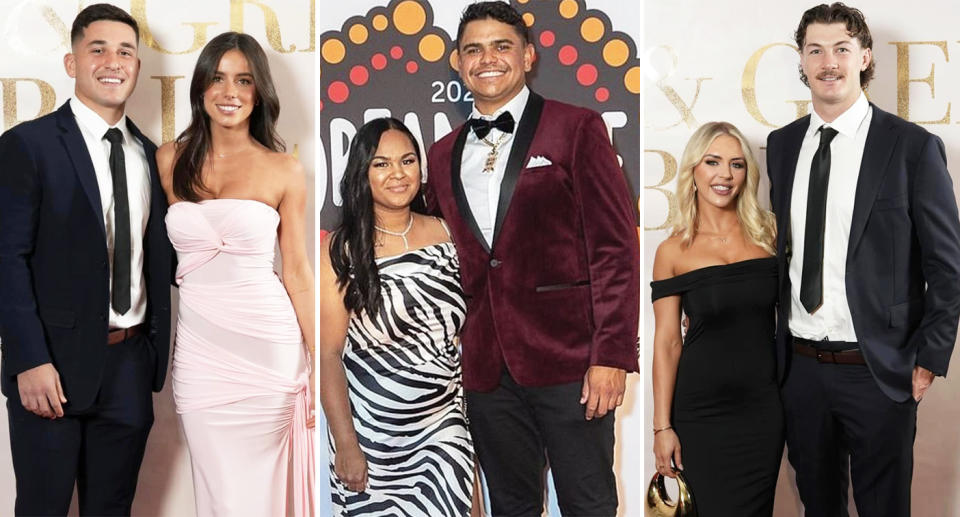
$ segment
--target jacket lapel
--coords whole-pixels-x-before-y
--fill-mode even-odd
[[[490,253],[491,249],[480,230],[472,211],[467,200],[461,177],[461,172],[462,156],[467,136],[470,130],[468,125],[464,124],[461,128],[459,133],[454,143],[451,156],[451,185],[455,201],[462,218],[481,245],[486,252]]]
[[[784,137],[785,146],[781,167],[784,179],[782,184],[784,187],[780,193],[781,198],[779,201],[780,211],[778,234],[786,238],[786,247],[790,245],[790,236],[789,232],[792,201],[792,193],[799,154],[805,133],[809,127],[810,119],[809,114],[799,123],[789,128],[789,132]]]
[[[861,238],[878,192],[888,168],[888,164],[898,139],[898,135],[894,132],[888,123],[889,115],[871,104],[873,115],[864,148],[857,184],[848,245],[847,261],[852,257]]]
[[[544,98],[531,91],[515,134],[503,179],[501,183],[493,239],[493,245],[495,246],[513,195],[518,178],[536,133],[544,104]]]
[[[101,200],[95,170],[87,148],[68,101],[57,111],[56,118],[60,133],[59,138],[66,149],[72,162],[79,181],[97,218],[100,229],[105,239],[105,231]]]

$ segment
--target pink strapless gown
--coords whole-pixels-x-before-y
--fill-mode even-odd
[[[218,199],[198,203],[178,202],[170,206],[166,219],[168,234],[178,256],[179,309],[173,365],[173,393],[191,457],[198,516],[288,516],[288,473],[291,455],[293,463],[293,515],[312,516],[313,458],[313,432],[305,426],[310,400],[307,365],[302,335],[292,304],[273,267],[279,215],[272,207],[254,200]]]

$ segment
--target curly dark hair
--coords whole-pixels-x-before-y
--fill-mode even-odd
[[[872,49],[872,39],[869,28],[861,11],[855,8],[847,6],[841,2],[834,2],[832,5],[821,4],[811,8],[804,12],[799,25],[794,35],[798,50],[802,54],[805,42],[806,31],[809,25],[814,23],[827,24],[843,23],[849,36],[857,39],[861,48]],[[871,56],[870,62],[866,69],[860,72],[860,87],[865,89],[874,76],[875,68],[875,63]],[[809,87],[808,79],[800,66],[800,80]]]
[[[466,25],[470,22],[478,20],[491,19],[513,26],[525,45],[531,42],[528,28],[519,12],[506,2],[498,1],[484,1],[471,4],[463,11],[458,28],[456,46],[459,47]]]

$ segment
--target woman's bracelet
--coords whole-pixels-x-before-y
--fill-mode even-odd
[[[662,428],[654,428],[653,430],[653,434],[655,435],[662,431],[668,430],[672,429],[672,426],[669,425]]]

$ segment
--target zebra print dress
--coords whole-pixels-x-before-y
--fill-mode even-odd
[[[446,242],[407,252],[401,255],[377,259],[383,304],[380,311],[372,317],[367,313],[351,315],[343,357],[354,425],[361,449],[368,461],[368,488],[359,494],[348,489],[334,475],[336,446],[329,434],[332,497],[335,516],[464,516],[470,513],[473,487],[473,449],[465,418],[459,350],[454,340],[464,321],[466,307],[460,283],[458,258],[453,243]]]

